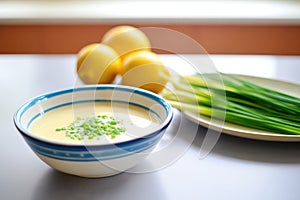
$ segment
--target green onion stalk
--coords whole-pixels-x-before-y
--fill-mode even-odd
[[[197,74],[186,76],[180,76],[176,78],[168,78],[174,89],[173,91],[169,90],[165,90],[161,94],[173,107],[185,111],[189,111],[217,120],[224,121],[228,123],[235,124],[264,131],[285,134],[296,135],[300,135],[300,98],[279,92],[250,82],[233,75],[216,74]]]

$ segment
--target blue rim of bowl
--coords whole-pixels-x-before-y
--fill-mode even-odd
[[[13,119],[15,126],[22,135],[33,140],[37,140],[37,141],[59,146],[78,147],[82,147],[89,146],[94,147],[101,146],[105,147],[118,145],[122,145],[128,143],[135,142],[158,134],[166,128],[171,122],[173,117],[173,113],[172,108],[169,103],[165,101],[162,97],[154,93],[140,88],[128,86],[109,84],[104,84],[100,85],[91,85],[83,86],[72,88],[63,89],[47,93],[40,95],[29,100],[27,102],[20,106],[18,110],[14,113]],[[21,119],[24,113],[31,107],[36,104],[40,102],[63,94],[76,92],[79,91],[84,91],[86,90],[117,90],[131,92],[151,99],[160,104],[165,110],[167,114],[165,118],[158,128],[153,132],[147,134],[140,138],[136,138],[129,140],[108,144],[76,144],[58,141],[55,141],[42,137],[33,134],[21,125]]]

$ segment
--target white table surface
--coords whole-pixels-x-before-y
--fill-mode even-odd
[[[212,151],[203,159],[199,159],[199,150],[207,129],[196,125],[183,117],[179,112],[175,110],[175,116],[170,128],[166,131],[166,136],[170,137],[176,134],[177,146],[173,146],[175,150],[181,150],[175,159],[158,169],[148,173],[122,173],[112,177],[100,179],[89,179],[72,176],[60,173],[50,168],[36,157],[13,125],[13,114],[22,103],[32,97],[53,90],[75,86],[77,77],[75,71],[76,55],[0,55],[0,81],[1,101],[0,124],[2,129],[1,133],[0,158],[1,162],[0,179],[0,200],[52,200],[85,199],[94,200],[99,199],[112,200],[125,199],[135,200],[139,199],[148,200],[170,200],[195,199],[214,200],[218,199],[245,200],[261,199],[266,200],[300,200],[300,143],[271,142],[251,140],[230,136],[222,134]],[[247,74],[280,79],[300,83],[300,57],[250,56],[230,56],[216,55],[211,57],[218,70],[224,72]],[[185,64],[175,61],[176,57],[164,54],[161,59],[169,66],[180,69]],[[190,135],[194,130],[198,130],[193,143],[189,145]],[[145,159],[144,164],[148,167],[157,164]],[[184,56],[197,62],[198,56]]]

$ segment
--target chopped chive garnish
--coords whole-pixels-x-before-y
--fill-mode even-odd
[[[102,115],[95,116],[97,117],[78,118],[67,126],[66,127],[58,128],[54,129],[58,132],[62,132],[63,131],[66,135],[66,137],[68,137],[73,140],[77,139],[78,140],[89,139],[89,140],[105,135],[110,136],[111,139],[113,139],[117,136],[126,131],[124,127],[122,127],[121,123],[113,117],[112,116]]]

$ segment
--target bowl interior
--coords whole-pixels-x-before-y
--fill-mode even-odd
[[[14,118],[16,126],[22,133],[39,140],[50,142],[47,138],[44,138],[30,132],[29,129],[34,120],[40,116],[52,110],[69,105],[74,105],[87,102],[91,103],[102,102],[108,102],[113,105],[114,103],[123,104],[127,106],[134,106],[145,110],[155,116],[159,121],[159,126],[155,129],[145,135],[145,136],[163,128],[170,122],[172,115],[171,106],[161,97],[155,94],[142,89],[131,87],[115,85],[98,85],[94,86],[85,86],[76,88],[57,91],[42,95],[32,99],[20,107],[20,108],[16,113]],[[54,142],[67,145],[65,142]],[[92,106],[86,109],[93,110]],[[76,112],[75,108],[74,112]]]

